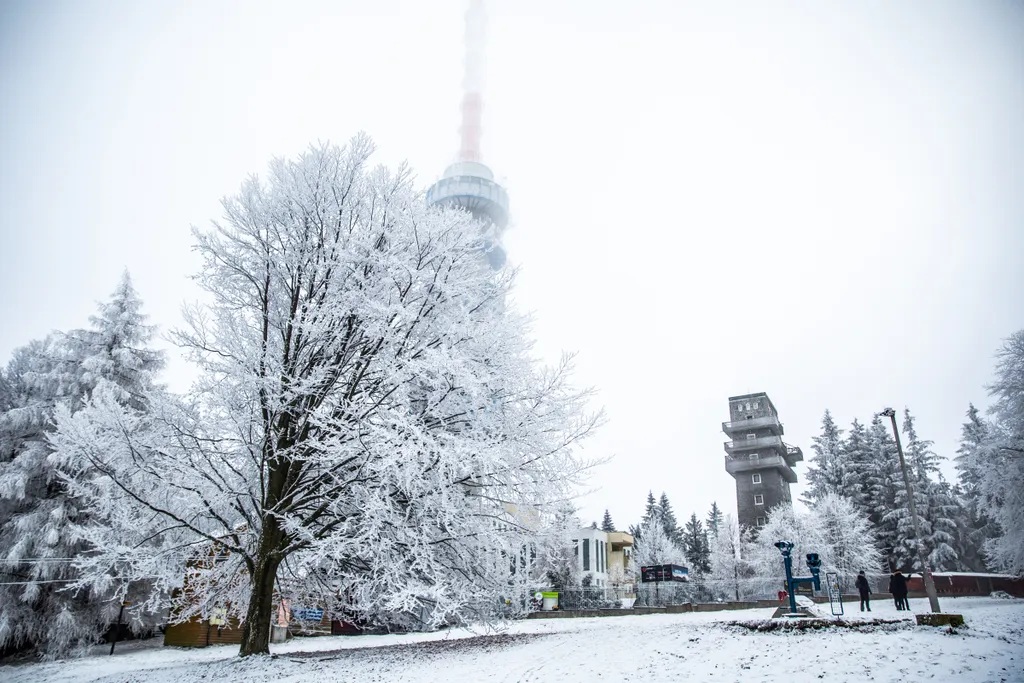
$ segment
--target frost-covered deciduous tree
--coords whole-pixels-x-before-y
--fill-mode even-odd
[[[820,498],[809,513],[821,527],[821,536],[818,542],[822,561],[822,571],[834,571],[839,575],[842,591],[852,591],[857,573],[862,570],[871,575],[884,571],[882,556],[878,549],[876,537],[868,519],[846,498],[832,493]]]
[[[711,571],[706,581],[715,597],[741,600],[741,591],[745,596],[750,577],[749,568],[741,555],[742,547],[741,530],[732,515],[725,515],[717,528],[717,532],[709,535],[709,547]]]
[[[330,605],[344,595],[347,610],[369,615],[405,613],[422,614],[427,626],[450,622],[509,594],[509,563],[531,539],[531,525],[516,514],[530,509],[543,516],[585,469],[573,448],[601,419],[584,413],[588,394],[569,387],[570,359],[553,369],[539,369],[531,358],[525,319],[505,304],[515,272],[493,273],[482,254],[479,227],[465,212],[425,207],[406,173],[368,167],[373,145],[363,136],[343,147],[318,145],[294,160],[273,161],[267,181],[253,178],[224,203],[225,221],[195,236],[204,265],[198,279],[209,301],[186,310],[186,327],[174,336],[202,373],[188,399],[153,396],[149,414],[126,408],[103,390],[79,413],[62,412],[57,444],[64,461],[97,469],[108,477],[79,490],[115,530],[144,511],[155,520],[146,530],[136,523],[131,533],[161,539],[150,558],[121,544],[105,545],[81,567],[88,575],[112,565],[125,575],[179,564],[216,543],[224,559],[205,569],[178,618],[201,614],[219,602],[245,621],[241,655],[267,653],[274,591],[302,590],[302,598]],[[180,583],[180,575],[165,571],[156,582],[161,589]]]
[[[640,527],[640,533],[635,541],[632,566],[640,597],[649,605],[655,596],[662,600],[672,600],[677,592],[676,588],[667,583],[662,592],[661,586],[655,589],[648,584],[641,584],[641,567],[648,566],[670,564],[685,565],[685,556],[681,547],[666,534],[661,518],[655,515]]]
[[[822,561],[821,569],[823,573],[833,571],[843,577],[845,586],[852,586],[856,573],[862,569],[872,574],[880,571],[883,561],[877,545],[874,531],[868,519],[848,500],[841,496],[829,495],[823,498],[808,512],[797,511],[791,506],[783,504],[771,509],[766,525],[760,529],[755,540],[745,548],[744,558],[748,561],[760,583],[757,587],[763,596],[772,596],[782,587],[785,574],[781,554],[774,544],[779,541],[788,541],[794,544],[792,552],[793,570],[796,575],[808,576],[805,558],[807,553],[817,553]]]
[[[985,547],[990,564],[1002,570],[1024,576],[1024,329],[1009,336],[997,354],[996,379],[987,389],[994,400],[990,409],[991,425],[982,447],[976,449],[969,462],[971,469],[981,475],[977,485],[983,510],[998,528],[998,533],[987,541]]]
[[[556,590],[579,587],[580,583],[580,575],[578,554],[579,550],[572,537],[581,527],[574,508],[570,505],[562,505],[557,510],[551,523],[550,537],[552,542],[545,546],[548,552],[541,557],[540,567],[549,585]]]
[[[805,502],[810,505],[828,495],[846,495],[845,490],[846,471],[841,430],[836,425],[829,410],[823,414],[821,435],[812,438],[814,455],[810,462],[806,474],[808,487],[803,496]]]
[[[162,356],[147,346],[153,332],[141,311],[141,303],[126,273],[109,301],[101,304],[89,328],[54,335],[16,351],[3,376],[4,396],[0,416],[0,577],[0,650],[31,647],[48,658],[69,654],[95,643],[116,616],[118,608],[108,587],[117,577],[103,571],[94,585],[67,590],[79,578],[71,560],[92,549],[80,532],[93,518],[91,510],[65,483],[49,442],[56,405],[77,410],[99,384],[107,385],[111,402],[144,410],[143,395],[151,389],[153,376],[162,366]],[[153,616],[140,609],[131,612],[135,626],[152,625]],[[94,473],[84,468],[77,473],[85,479]]]

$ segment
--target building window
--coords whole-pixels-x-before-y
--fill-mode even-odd
[[[767,521],[765,517],[757,517],[756,520],[756,525],[759,529],[760,528],[765,526]]]
[[[761,494],[758,494],[754,495],[754,504],[757,505],[763,505],[764,503],[763,495]]]
[[[590,568],[590,539],[583,539],[582,545],[583,565],[583,570],[587,572]]]
[[[752,440],[756,438],[756,434],[752,433],[748,433],[746,436],[747,440]]]
[[[762,483],[762,479],[761,474],[755,472],[752,476],[752,483],[755,484],[760,484]]]
[[[757,452],[753,452],[749,454],[749,458],[752,459],[759,459],[759,453]]]

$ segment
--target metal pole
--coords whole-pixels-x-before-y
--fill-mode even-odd
[[[923,541],[920,531],[920,526],[917,514],[914,492],[907,470],[896,421],[896,412],[890,408],[881,414],[890,417],[896,442],[902,476],[907,493],[914,532],[917,541],[916,548],[919,561],[922,567],[923,580],[932,612],[937,614],[941,611],[932,575],[927,563],[923,547]]]

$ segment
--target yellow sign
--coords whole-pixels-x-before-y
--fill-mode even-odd
[[[216,607],[211,612],[209,619],[209,625],[222,626],[226,625],[227,611],[225,607]]]

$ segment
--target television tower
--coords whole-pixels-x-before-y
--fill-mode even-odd
[[[483,224],[482,229],[483,248],[492,267],[497,270],[503,266],[506,258],[501,242],[501,236],[508,223],[509,213],[509,199],[506,190],[494,180],[493,172],[481,161],[480,145],[483,98],[483,65],[486,19],[482,0],[471,0],[469,9],[466,14],[465,55],[460,134],[461,142],[457,161],[448,167],[441,178],[427,190],[427,204],[458,206],[468,211]]]

